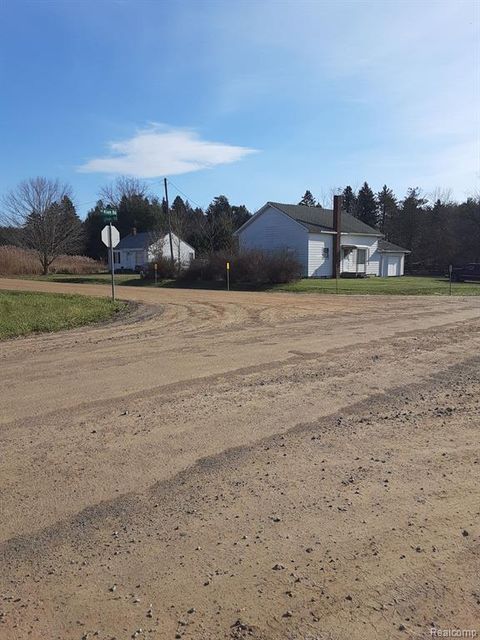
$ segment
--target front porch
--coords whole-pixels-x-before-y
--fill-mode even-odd
[[[367,273],[368,252],[368,248],[355,245],[344,245],[341,247],[340,264],[340,269],[341,277],[366,277]]]

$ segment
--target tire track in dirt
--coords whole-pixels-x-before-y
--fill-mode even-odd
[[[462,537],[462,526],[478,537],[478,504],[473,495],[460,506],[457,499],[479,481],[479,450],[471,450],[472,418],[479,415],[480,361],[477,356],[421,383],[400,387],[293,430],[201,460],[174,477],[134,494],[91,507],[72,519],[32,536],[14,539],[0,547],[9,578],[6,620],[10,629],[38,629],[50,637],[75,638],[99,628],[101,638],[122,637],[143,625],[161,638],[174,637],[180,627],[181,637],[209,639],[231,637],[279,638],[319,634],[338,639],[373,637],[404,638],[403,626],[411,637],[426,637],[432,620],[439,629],[453,623],[474,629],[477,611],[475,594],[478,546]],[[448,472],[448,480],[440,480],[422,464],[422,448],[435,437],[429,457],[441,461]],[[455,423],[455,441],[449,430],[457,404],[451,397],[452,391],[469,397]],[[48,614],[37,595],[40,589],[50,600]],[[461,586],[456,579],[456,566],[465,567]],[[271,571],[275,561],[284,562],[286,570]],[[409,453],[404,446],[406,434],[414,447]],[[151,601],[153,616],[145,615]],[[436,526],[439,517],[448,527]],[[77,590],[85,594],[89,605],[80,597]],[[186,613],[193,605],[196,615]],[[381,432],[381,441],[371,438]],[[115,583],[115,594],[108,590]]]
[[[0,630],[9,638],[119,638],[161,638],[208,640],[250,637],[267,640],[313,637],[343,639],[429,637],[428,624],[464,627],[474,624],[478,573],[478,477],[479,361],[471,356],[480,352],[480,301],[473,299],[339,297],[187,291],[129,290],[118,289],[138,306],[120,322],[50,335],[29,337],[0,344],[3,394],[0,400],[0,500],[4,516],[0,524],[4,572],[0,573]],[[21,281],[20,288],[105,295],[106,288]],[[12,281],[0,281],[0,288],[13,287]]]

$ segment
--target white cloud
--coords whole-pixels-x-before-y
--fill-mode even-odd
[[[333,131],[339,138],[351,140],[351,154],[344,150],[344,163],[335,151],[332,155],[332,173],[336,170],[335,183],[367,179],[371,182],[378,173],[378,181],[409,186],[418,184],[428,189],[443,184],[452,186],[458,198],[477,184],[480,173],[480,91],[478,58],[480,17],[478,0],[436,0],[420,3],[415,0],[393,0],[383,3],[376,0],[353,0],[313,2],[305,0],[279,2],[272,0],[256,3],[241,1],[224,4],[221,45],[228,54],[219,55],[217,38],[211,38],[212,60],[225,68],[220,99],[211,103],[223,106],[223,97],[231,98],[232,108],[242,109],[255,103],[262,110],[270,103],[263,98],[265,93],[275,96],[272,123],[278,123],[306,148],[317,132],[324,132],[327,140]],[[241,77],[251,85],[240,86],[241,92],[249,97],[248,103],[238,98],[235,65],[245,72],[245,57],[252,72]],[[312,104],[318,109],[318,118],[296,118],[294,98],[304,114]],[[229,48],[226,43],[246,41],[247,46]]]
[[[254,149],[203,140],[192,130],[165,127],[157,124],[152,124],[147,128],[139,130],[134,136],[126,140],[109,143],[111,155],[91,159],[79,167],[78,171],[86,173],[101,173],[130,175],[140,178],[153,178],[168,175],[184,174],[238,161],[250,154],[255,153]]]

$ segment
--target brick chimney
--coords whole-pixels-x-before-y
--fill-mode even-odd
[[[335,233],[333,241],[333,250],[332,275],[335,279],[340,276],[341,239],[341,222],[342,196],[334,195],[333,214],[333,229]]]

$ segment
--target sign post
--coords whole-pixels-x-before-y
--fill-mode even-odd
[[[118,245],[120,238],[119,232],[111,223],[117,219],[117,213],[115,209],[109,205],[102,211],[103,220],[108,224],[102,229],[101,236],[103,243],[109,248],[109,257],[111,272],[111,280],[112,300],[115,301],[115,291],[114,268],[114,261],[113,248]]]
[[[453,266],[451,263],[449,266],[449,294],[451,297],[452,293],[452,278]]]
[[[230,262],[227,261],[226,264],[226,273],[227,287],[227,291],[231,290],[230,289],[230,275],[229,277],[230,271]]]

